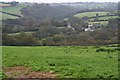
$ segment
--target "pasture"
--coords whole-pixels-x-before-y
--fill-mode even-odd
[[[98,17],[98,20],[103,20],[103,21],[99,21],[89,22],[87,23],[93,23],[91,24],[98,23],[99,23],[105,26],[108,24],[108,21],[104,21],[105,20],[108,20],[112,18],[118,18],[118,16],[107,16],[105,17]],[[92,19],[88,19],[91,21],[95,20],[95,18],[90,18]]]
[[[27,6],[27,5],[20,3],[22,4],[15,5],[17,6],[13,6],[2,8],[3,13],[4,12],[6,12],[18,15],[22,15],[20,9],[21,9]]]
[[[10,67],[12,67],[23,66],[27,68],[31,67],[33,69],[30,71],[34,71],[39,72],[44,71],[51,72],[57,74],[57,76],[55,77],[62,78],[117,78],[118,76],[118,51],[120,51],[117,47],[97,46],[33,46],[35,47],[29,46],[7,46],[3,46],[2,48],[3,68]],[[4,75],[4,77],[8,77],[5,73],[7,72],[3,71]]]
[[[17,17],[6,14],[0,12],[0,14],[3,14],[0,16],[0,20],[13,19],[19,18]]]
[[[104,21],[105,20],[108,20],[112,18],[118,18],[118,16],[105,16],[108,12],[103,12],[105,11],[101,12],[103,11],[99,12],[88,12],[80,13],[73,16],[80,18],[87,16],[85,17],[87,17],[91,19],[87,19],[91,21],[95,20],[95,18],[90,18],[91,17],[95,17],[97,13],[99,16],[104,16],[106,17],[98,17],[98,20],[103,20],[103,21],[99,21],[89,22],[87,23],[93,23],[91,24],[98,23],[99,23],[105,26],[108,24],[108,21]],[[64,19],[67,20],[67,19],[68,18]]]
[[[99,23],[103,25],[104,26],[106,26],[108,23],[108,21],[96,21],[92,22],[87,22],[90,24],[94,24]]]
[[[118,18],[118,16],[107,16],[105,17],[99,17],[98,20],[108,20],[112,18]]]
[[[20,9],[21,9],[27,6],[26,4],[21,4],[23,3],[19,4],[15,6],[5,7],[1,9],[1,11],[14,14],[22,16]],[[10,19],[14,19],[18,18],[18,17],[7,14],[5,14],[0,12],[0,14],[2,14],[2,18],[0,15],[0,19],[5,19],[3,20]]]
[[[100,11],[102,12],[88,12],[80,13],[73,16],[80,18],[87,16],[88,17],[92,17],[97,15],[95,14],[99,14],[99,16],[105,15],[109,12],[104,12]]]
[[[98,17],[98,20],[108,20],[112,18],[118,18],[118,16],[106,16],[104,17]],[[94,20],[96,18],[90,18],[92,19],[88,19],[90,20]]]

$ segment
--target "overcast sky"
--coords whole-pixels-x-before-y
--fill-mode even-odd
[[[13,1],[26,2],[35,2],[42,3],[40,2],[49,3],[55,3],[68,2],[119,2],[119,0],[0,0],[0,1],[9,2]]]

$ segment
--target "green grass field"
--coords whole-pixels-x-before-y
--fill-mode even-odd
[[[108,23],[108,21],[97,21],[95,22],[87,22],[90,24],[100,23],[101,24],[104,26],[106,26]]]
[[[0,20],[13,19],[19,18],[17,17],[6,14],[1,13],[0,11],[0,14],[2,14],[2,16],[0,16]]]
[[[112,18],[118,18],[118,16],[107,16],[105,17],[101,17],[97,19],[99,20],[108,20]]]
[[[104,47],[86,46],[58,46],[60,47],[54,46],[41,46],[35,47],[29,46],[23,47],[17,46],[19,47],[13,46],[15,47],[9,46],[4,46],[2,50],[3,66],[4,67],[10,67],[19,66],[32,67],[32,70],[35,71],[51,71],[55,72],[58,76],[56,77],[63,78],[102,78],[117,78],[118,76],[118,51],[117,47],[110,47],[102,46]]]
[[[87,17],[91,17],[96,16],[97,13],[99,14],[99,16],[105,15],[109,12],[84,12],[86,13],[80,13],[73,16],[80,18],[87,16]]]
[[[105,17],[99,17],[98,20],[108,20],[112,18],[118,18],[118,16],[107,16]],[[108,24],[108,21],[96,21],[92,22],[88,22],[94,24],[95,23],[99,23],[105,26]],[[89,20],[93,21],[95,19],[93,18],[89,19]]]
[[[0,80],[1,80],[2,76],[2,47],[0,45]]]
[[[22,15],[20,9],[21,9],[27,6],[26,4],[18,4],[17,6],[7,7],[1,9],[2,11],[14,14],[19,15],[23,16]],[[10,19],[16,19],[17,17],[9,15],[8,14],[0,13],[1,14],[2,14],[2,18],[0,15],[0,19],[5,19],[3,20]]]
[[[112,18],[118,18],[118,16],[107,16],[105,17],[99,17],[98,20],[108,20]],[[96,18],[90,18],[92,19],[88,19],[90,20],[94,20]]]
[[[14,14],[21,15],[22,15],[20,9],[21,9],[27,6],[26,4],[17,4],[19,5],[9,7],[3,8],[2,7],[2,11]]]

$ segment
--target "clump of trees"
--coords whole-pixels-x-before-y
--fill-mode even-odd
[[[11,6],[17,6],[15,5],[19,4],[19,2],[13,1],[11,2],[10,3]]]
[[[6,25],[7,24],[3,25],[3,45],[36,45],[53,45],[60,45],[58,46],[65,45],[97,45],[110,44],[114,44],[119,43],[118,40],[118,22],[117,24],[118,19],[111,19],[108,21],[108,25],[94,30],[94,31],[90,32],[92,31],[85,32],[81,30],[83,27],[87,25],[84,20],[75,18],[71,19],[67,22],[63,21],[56,21],[56,22],[51,20],[49,22],[49,20],[38,24],[34,23],[30,26],[22,27],[15,27],[18,26],[17,24],[15,25],[10,22],[11,24],[11,26],[9,25],[6,26]],[[22,33],[15,35],[7,35],[10,33],[15,31],[24,30],[24,32],[27,28],[29,32],[31,28],[34,32],[34,33],[31,34],[27,33]],[[69,21],[70,23],[74,23],[72,25],[72,27],[76,29],[74,30],[70,28],[67,28],[66,26]],[[62,24],[55,26],[57,24],[55,24],[57,22]],[[64,25],[61,29],[60,25]],[[34,29],[34,28],[36,28],[35,32]],[[37,25],[36,26],[36,27],[33,26]]]
[[[32,35],[28,35],[24,33],[19,33],[21,34],[13,36],[4,34],[2,36],[2,45],[5,46],[3,45],[12,46],[18,45],[16,46],[28,46],[39,45],[39,43],[36,38],[32,37]]]
[[[54,46],[54,45],[58,46],[67,45],[98,45],[113,44],[117,44],[118,42],[118,32],[115,31],[117,30],[113,30],[108,28],[103,28],[105,29],[96,30],[92,32],[81,32],[78,34],[76,33],[72,34],[72,32],[69,36],[69,34],[55,34],[51,36],[49,35],[45,36],[45,34],[43,33],[40,34],[40,33],[29,34],[23,33],[18,34],[13,36],[14,35],[6,35],[4,33],[2,38],[3,40],[3,45],[19,45],[23,46],[21,45],[25,46],[30,45],[28,46],[37,45],[50,46]],[[35,36],[37,35],[42,35],[40,36]]]
[[[75,8],[68,6],[62,6],[64,5],[58,6],[51,6],[48,4],[33,4],[35,5],[31,6],[21,9],[21,11],[23,15],[23,16],[29,18],[27,17],[31,17],[35,19],[40,21],[49,20],[59,20],[64,19],[64,18],[69,16],[70,15],[75,14],[77,10]]]

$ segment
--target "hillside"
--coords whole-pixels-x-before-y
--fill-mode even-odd
[[[107,7],[102,10],[100,9],[102,8],[89,10],[89,6],[84,7],[83,9],[80,7],[71,6],[71,4],[64,5],[62,4],[44,4],[46,3],[40,4],[34,3],[30,5],[32,6],[28,6],[24,8],[23,8],[23,4],[16,5],[16,7],[15,8],[11,7],[7,7],[2,10],[10,13],[13,9],[14,10],[13,14],[21,15],[22,13],[23,17],[16,19],[13,18],[13,20],[7,19],[9,20],[3,20],[3,35],[4,33],[3,40],[4,40],[3,45],[94,45],[118,43],[117,40],[117,29],[118,27],[117,16],[119,12],[118,11],[117,13],[115,8],[113,11],[108,10],[108,7]],[[91,5],[91,3],[83,3],[86,4],[87,6],[87,4]],[[22,7],[22,8],[17,7],[21,5]],[[109,7],[113,6],[116,7],[114,4]],[[93,4],[100,4],[98,3],[92,3]],[[103,3],[106,4],[111,4],[109,3]],[[11,42],[7,41],[10,40],[11,40]],[[19,12],[15,12],[15,11],[19,11]],[[68,18],[65,20],[63,19]],[[9,16],[10,18],[12,17],[10,16]]]
[[[34,5],[25,8],[21,10],[24,17],[30,17],[35,19],[36,20],[42,21],[47,20],[60,20],[64,19],[64,18],[74,14],[78,11],[73,7],[61,5],[55,6],[51,6],[48,4],[32,4]]]
[[[89,3],[83,2],[76,2],[74,3],[62,3],[62,5],[69,5],[73,7],[74,7],[80,11],[82,10],[86,10],[87,9],[88,11],[92,10],[101,11],[117,11],[118,10],[117,6],[118,8],[118,3],[113,3],[115,2],[111,3],[113,2],[108,3],[110,2],[106,3],[92,2],[87,2]],[[109,7],[109,5],[110,5],[110,6]]]

